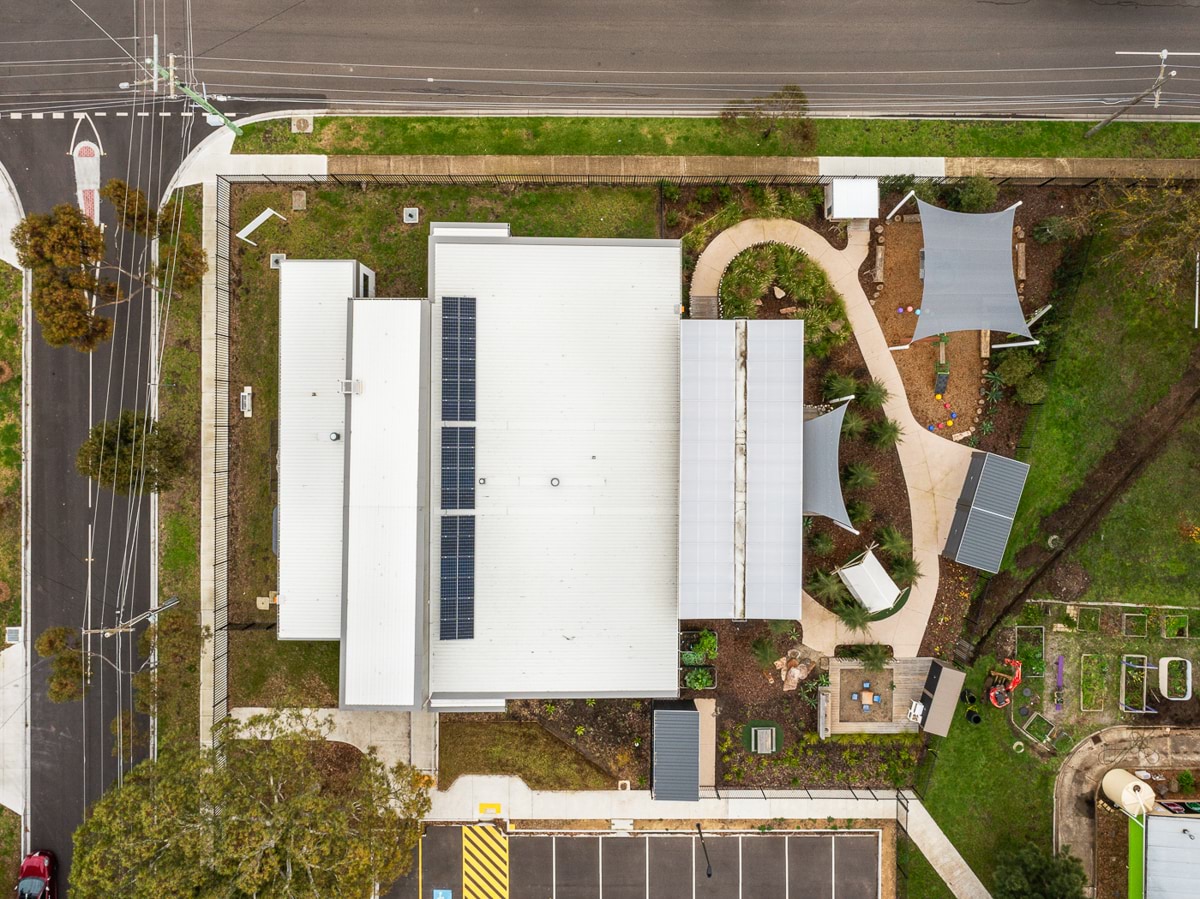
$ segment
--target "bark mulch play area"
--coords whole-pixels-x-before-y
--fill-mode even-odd
[[[840,722],[859,723],[886,723],[892,720],[893,687],[890,679],[891,675],[885,672],[870,672],[862,668],[842,669],[840,695],[833,698],[838,704],[838,714]]]

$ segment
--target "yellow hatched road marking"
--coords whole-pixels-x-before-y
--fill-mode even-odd
[[[462,827],[463,849],[463,899],[509,899],[509,863],[508,838],[497,828],[486,825]]]

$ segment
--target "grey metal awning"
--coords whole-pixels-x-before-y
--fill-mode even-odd
[[[827,517],[846,529],[856,532],[850,521],[841,491],[839,452],[842,424],[848,404],[843,404],[830,412],[804,422],[803,487],[803,514]]]
[[[699,801],[699,765],[700,719],[698,711],[690,701],[655,705],[653,716],[651,791],[653,800]]]
[[[990,453],[978,452],[973,455],[943,555],[963,564],[992,573],[999,571],[1029,468],[1027,464]]]
[[[921,701],[924,708],[921,726],[925,732],[939,736],[945,737],[948,733],[965,679],[965,673],[935,659],[931,665],[922,693]]]
[[[1013,260],[1013,227],[1015,207],[996,213],[972,214],[953,212],[918,200],[925,247],[924,283],[921,310],[912,340],[963,330],[987,330],[1030,337],[1016,289]]]

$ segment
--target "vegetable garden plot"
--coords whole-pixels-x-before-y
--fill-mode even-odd
[[[1105,706],[1105,698],[1110,664],[1106,657],[1096,654],[1083,654],[1080,658],[1080,706],[1082,712],[1096,712],[1103,711]]]
[[[1082,632],[1098,632],[1100,628],[1101,608],[1092,606],[1094,607],[1080,607],[1078,612],[1077,629]]]
[[[1186,612],[1180,613],[1172,613],[1165,615],[1162,627],[1162,634],[1164,638],[1171,639],[1183,639],[1189,637],[1189,618]]]
[[[1044,628],[1040,626],[1016,626],[1016,658],[1022,662],[1022,672],[1025,677],[1042,677],[1045,673],[1044,648]]]
[[[1120,697],[1120,709],[1125,712],[1143,714],[1152,711],[1146,705],[1147,687],[1147,656],[1135,654],[1127,654],[1122,657]]]
[[[1122,617],[1122,632],[1124,636],[1137,637],[1145,637],[1147,634],[1147,615],[1143,613],[1124,613]]]

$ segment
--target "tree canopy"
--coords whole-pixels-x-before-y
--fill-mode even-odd
[[[77,629],[59,626],[50,628],[42,632],[34,643],[35,650],[41,658],[51,660],[51,669],[48,681],[48,698],[55,703],[71,702],[81,699],[88,690],[84,669],[84,657]]]
[[[95,804],[73,838],[72,894],[81,897],[129,897],[190,896],[202,899],[369,896],[376,881],[384,892],[411,868],[421,818],[429,811],[428,778],[403,763],[389,769],[374,755],[359,755],[347,762],[347,752],[336,753],[340,764],[329,764],[329,749],[345,745],[325,743],[330,724],[308,713],[290,709],[261,716],[223,731],[223,764],[214,752],[197,748],[175,750],[139,764]]]
[[[996,868],[995,885],[992,891],[993,899],[1083,899],[1086,878],[1080,861],[1068,853],[1053,854],[1032,843],[1022,843],[1005,852]]]
[[[124,409],[117,419],[96,423],[77,453],[76,466],[79,473],[122,495],[144,491],[160,492],[168,489],[186,471],[186,449],[178,434],[161,424],[157,425],[143,412]]]
[[[769,95],[732,103],[722,111],[721,118],[731,127],[741,129],[758,135],[761,140],[776,138],[784,149],[797,153],[811,150],[816,140],[816,127],[808,115],[808,101],[805,93],[798,85],[785,85],[778,91]]]

